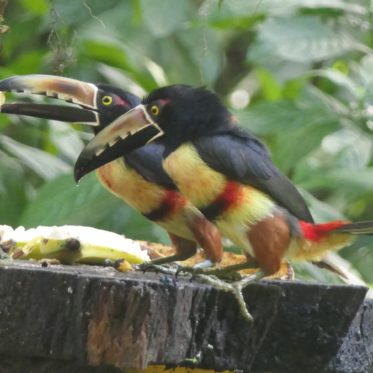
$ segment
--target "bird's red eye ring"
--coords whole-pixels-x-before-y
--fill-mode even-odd
[[[153,116],[155,116],[159,115],[160,111],[159,107],[156,105],[152,105],[150,110]]]

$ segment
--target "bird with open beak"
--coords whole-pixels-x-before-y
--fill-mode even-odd
[[[204,248],[206,260],[200,263],[201,266],[213,265],[221,260],[223,249],[219,232],[214,224],[207,220],[189,200],[179,192],[171,179],[163,169],[162,159],[165,148],[162,140],[157,140],[159,129],[150,126],[144,131],[137,132],[138,118],[133,119],[134,128],[127,119],[124,139],[121,143],[110,148],[109,158],[102,152],[100,157],[88,167],[84,169],[85,174],[95,168],[99,179],[106,188],[149,219],[166,229],[176,250],[175,255],[154,260],[153,263],[162,264],[178,260],[184,260],[195,254],[197,246]],[[22,93],[39,94],[65,101],[77,106],[67,106],[47,104],[21,103],[2,104],[1,113],[24,115],[75,123],[81,123],[91,126],[96,135],[101,133],[110,144],[110,136],[106,137],[106,126],[126,112],[140,104],[141,100],[137,96],[117,88],[101,84],[97,85],[63,77],[44,75],[27,75],[13,77],[0,81],[0,91],[9,91]],[[122,156],[121,146],[126,149],[126,155]],[[148,140],[153,142],[141,148]]]
[[[142,137],[143,145],[161,138],[164,144],[163,161],[163,168],[179,189],[209,220],[215,223],[221,233],[242,249],[248,259],[256,261],[260,269],[252,279],[257,279],[274,273],[279,270],[282,259],[320,261],[329,250],[337,250],[351,243],[354,234],[373,234],[373,221],[352,223],[348,221],[334,221],[316,225],[301,195],[291,181],[276,168],[265,146],[251,133],[239,127],[232,115],[215,94],[203,88],[196,88],[184,85],[176,85],[158,89],[149,94],[142,103],[107,126],[85,147],[75,166],[76,179],[80,178],[102,160],[115,158],[115,148],[120,146],[122,155],[126,153],[126,143],[129,129]],[[149,133],[152,127],[155,132]]]

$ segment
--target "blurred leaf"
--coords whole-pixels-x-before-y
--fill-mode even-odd
[[[31,169],[42,178],[46,180],[52,179],[59,175],[59,174],[68,172],[72,169],[69,165],[55,157],[45,152],[29,146],[20,143],[6,136],[0,135],[0,143],[5,149],[16,157],[27,167]]]
[[[63,225],[67,224],[78,225],[86,225],[104,229],[108,229],[124,234],[129,237],[134,238],[167,242],[167,240],[161,228],[150,222],[130,208],[103,188],[94,175],[90,173],[77,187],[71,175],[63,175],[47,183],[39,190],[35,199],[28,204],[20,220],[20,224],[26,227],[34,227],[40,225]]]
[[[64,123],[56,121],[50,121],[51,127],[50,136],[50,140],[55,146],[63,156],[64,156],[69,160],[74,163],[77,159],[79,154],[83,148],[84,144],[80,137],[78,132],[69,124]]]
[[[31,51],[29,52],[25,52],[20,55],[19,58],[13,61],[12,66],[13,72],[16,74],[23,74],[30,73],[34,72],[34,73],[38,72],[42,64],[43,58],[44,58],[43,51]]]
[[[105,77],[108,82],[121,88],[129,91],[139,96],[139,97],[143,97],[146,95],[146,91],[134,80],[132,79],[121,70],[116,68],[114,68],[105,64],[98,64],[98,71]]]
[[[292,265],[295,271],[295,279],[299,280],[311,282],[330,283],[335,284],[343,284],[343,281],[335,274],[325,269],[320,268],[311,263],[302,262],[300,263],[296,262],[292,262]]]
[[[275,56],[291,61],[304,63],[311,62],[315,62],[334,57],[351,50],[362,50],[362,45],[358,42],[348,33],[340,30],[336,32],[329,26],[321,22],[317,17],[302,16],[290,18],[273,18],[269,19],[260,26],[258,37],[254,46],[249,53],[250,58],[259,62],[263,59]]]
[[[373,168],[359,169],[336,169],[320,170],[320,173],[314,172],[311,178],[300,182],[301,186],[307,189],[323,188],[324,189],[332,189],[351,191],[354,193],[359,194],[371,191],[373,187]]]
[[[72,174],[68,175],[63,175],[47,183],[39,190],[35,199],[29,203],[21,219],[21,224],[27,227],[39,225],[55,225],[74,224],[78,225],[83,223],[87,225],[95,226],[107,216],[118,204],[118,200],[103,189],[92,174],[86,178],[76,187]]]
[[[18,223],[19,217],[27,201],[27,192],[26,194],[27,186],[25,180],[25,175],[24,171],[19,163],[2,152],[0,152],[0,201],[1,199],[0,208],[0,220],[1,224],[4,222],[9,225],[16,226]]]
[[[330,205],[324,202],[317,199],[311,194],[303,189],[301,189],[302,194],[306,201],[310,209],[315,221],[319,223],[342,219],[345,217],[337,209]],[[301,186],[301,183],[296,185]]]
[[[364,56],[359,63],[352,63],[352,69],[355,75],[359,82],[364,88],[365,102],[372,104],[373,100],[373,54],[369,54]]]
[[[372,136],[368,136],[353,128],[347,127],[339,130],[325,137],[322,144],[323,158],[324,158],[322,163],[325,165],[325,157],[333,163],[327,163],[331,167],[357,169],[362,169],[367,166],[368,166],[372,158],[373,146]]]
[[[80,24],[92,20],[96,22],[100,23],[99,17],[100,13],[106,10],[114,8],[121,0],[107,0],[103,1],[99,0],[66,1],[61,0],[57,0],[52,2],[52,8],[55,14],[55,21],[60,22],[65,25]]]
[[[284,99],[294,100],[298,98],[302,89],[304,88],[305,82],[303,78],[300,78],[296,79],[291,79],[285,82],[283,89],[282,95]]]
[[[320,123],[313,122],[305,123],[302,127],[288,131],[277,138],[273,145],[273,156],[275,164],[277,164],[282,171],[286,173],[293,169],[299,161],[318,147],[319,147],[323,138],[328,134],[336,130],[339,125],[337,121],[328,121],[323,118],[320,118]]]
[[[146,69],[147,74],[138,70],[127,57],[125,49],[119,46],[114,43],[110,43],[106,41],[86,40],[82,45],[84,52],[94,60],[102,62],[111,66],[119,68],[127,71],[129,75],[142,85],[141,86],[147,89],[152,89],[156,87],[156,85],[153,79],[151,74]]]
[[[190,18],[192,10],[191,2],[187,0],[177,0],[177,7],[174,0],[141,0],[142,9],[144,21],[151,32],[158,37],[163,37],[168,35],[178,29],[183,28],[185,22]]]
[[[22,5],[30,11],[38,15],[44,15],[48,10],[48,4],[47,0],[21,0]]]
[[[119,67],[125,70],[132,70],[126,54],[122,47],[113,43],[114,42],[108,43],[107,41],[95,40],[86,40],[83,45],[85,53],[89,56],[94,59],[102,62],[107,63],[113,66]]]
[[[260,1],[256,2],[252,1],[238,0],[231,0],[219,2],[215,0],[207,0],[209,1],[204,1],[198,12],[199,15],[202,21],[207,20],[211,26],[221,28],[231,28],[235,27],[245,29],[252,27],[255,23],[263,18],[263,13],[260,5]]]
[[[316,89],[309,89],[301,91],[302,93],[297,101],[283,100],[274,102],[262,101],[252,105],[245,111],[236,111],[235,113],[240,124],[248,128],[258,135],[266,135],[272,133],[278,135],[286,133],[290,137],[294,135],[299,131],[306,131],[306,127],[319,126],[320,131],[324,129],[322,125],[325,124],[328,129],[327,133],[335,129],[335,124],[338,118],[335,112],[331,108],[335,103],[330,103],[329,98],[323,95]]]
[[[218,0],[206,0],[201,7],[201,12],[206,13],[210,13],[211,17],[216,17],[220,16],[221,18],[228,17],[233,20],[246,14],[285,15],[283,14],[290,15],[301,9],[334,9],[354,13],[359,15],[363,15],[367,14],[367,9],[363,4],[353,3],[347,0],[271,0],[263,1],[229,0],[221,2],[221,7]]]
[[[273,133],[278,133],[284,131],[288,131],[298,126],[299,122],[306,118],[297,108],[295,103],[288,101],[268,102],[264,101],[260,101],[250,106],[247,111],[236,111],[234,112],[238,120],[239,124],[251,130],[258,135],[263,135]]]
[[[346,75],[334,69],[326,69],[322,70],[314,70],[309,73],[310,76],[315,76],[322,77],[328,79],[335,84],[339,85],[347,90],[355,99],[359,99],[362,93],[362,87],[360,87],[350,78]]]
[[[373,247],[372,240],[371,236],[363,236],[358,238],[352,245],[340,251],[344,258],[348,259],[352,264],[359,272],[362,276],[365,281],[372,283],[373,281],[373,274],[372,270],[373,262],[373,257],[372,253]]]
[[[216,36],[210,30],[203,28],[195,28],[187,31],[189,32],[181,32],[179,36],[180,42],[183,46],[185,51],[185,55],[189,57],[197,70],[198,77],[199,79],[198,84],[212,84],[218,74],[222,57]]]
[[[263,91],[264,98],[268,101],[275,101],[281,98],[281,87],[280,85],[272,74],[268,71],[262,68],[257,68],[255,71],[257,77],[260,83],[262,91]]]

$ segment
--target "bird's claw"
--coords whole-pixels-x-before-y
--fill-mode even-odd
[[[225,268],[217,268],[216,263],[209,260],[205,260],[193,266],[179,266],[176,273],[176,276],[182,273],[187,274],[191,274],[192,279],[198,275],[213,275],[219,278],[223,279],[232,280],[232,281],[240,279],[241,277],[237,272],[229,270],[225,270]]]
[[[200,280],[204,283],[208,284],[222,291],[228,292],[232,294],[236,300],[238,304],[240,311],[241,315],[246,319],[249,324],[253,324],[254,320],[252,316],[248,310],[242,293],[243,288],[250,284],[246,282],[245,284],[241,283],[246,279],[230,283],[229,283],[214,276],[201,275],[197,275],[196,278]],[[256,280],[254,280],[250,283],[252,283]]]
[[[173,275],[177,274],[178,266],[175,269],[175,264],[165,265],[161,265],[150,262],[145,262],[135,266],[135,269],[144,272],[144,273],[149,271],[159,273]]]

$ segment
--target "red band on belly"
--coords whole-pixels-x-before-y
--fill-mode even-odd
[[[142,214],[146,217],[151,220],[158,221],[166,219],[172,216],[176,212],[183,208],[186,204],[187,200],[182,194],[175,190],[167,190],[158,208],[154,209],[148,213]]]
[[[201,208],[201,212],[210,220],[214,220],[218,218],[221,214],[230,208],[235,205],[240,201],[242,193],[242,186],[238,183],[234,181],[227,181],[223,191],[219,194],[211,204],[203,208]]]

